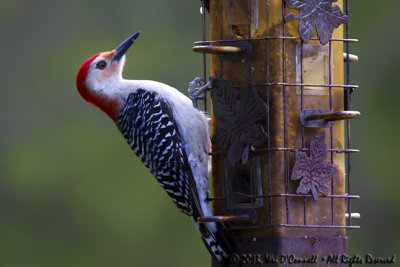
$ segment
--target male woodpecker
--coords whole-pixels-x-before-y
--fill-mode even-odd
[[[174,88],[162,83],[148,80],[126,80],[122,78],[122,72],[125,60],[125,54],[141,32],[137,32],[127,39],[114,50],[97,54],[86,61],[79,69],[76,79],[76,85],[79,93],[87,102],[97,107],[105,113],[113,120],[133,151],[142,161],[161,185],[181,211],[191,217],[209,251],[218,262],[225,265],[231,254],[230,246],[218,225],[214,223],[198,223],[197,218],[201,216],[208,216],[212,215],[210,207],[206,200],[208,188],[208,163],[209,141],[207,120],[204,114],[193,107],[191,100]]]

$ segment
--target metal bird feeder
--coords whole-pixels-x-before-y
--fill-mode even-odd
[[[276,265],[282,263],[278,255],[293,255],[299,259],[316,260],[320,266],[325,266],[323,257],[332,254],[347,253],[346,229],[360,228],[352,223],[356,216],[351,207],[352,199],[360,197],[351,194],[350,171],[351,154],[359,151],[350,147],[350,119],[358,117],[361,113],[350,110],[351,93],[359,86],[350,83],[350,63],[358,61],[357,57],[349,53],[349,45],[358,41],[349,37],[348,0],[202,0],[203,40],[196,42],[193,51],[203,53],[204,81],[208,77],[207,66],[207,54],[210,54],[210,72],[213,78],[213,85],[208,91],[211,95],[212,149],[212,194],[210,198],[215,216],[198,218],[204,222],[211,221],[224,222],[227,236],[233,246],[235,257],[232,261],[247,266],[258,266],[262,263]],[[210,39],[206,40],[207,9],[209,15]],[[207,111],[207,91],[204,98],[204,109]]]

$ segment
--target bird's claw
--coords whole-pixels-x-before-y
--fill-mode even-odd
[[[190,81],[188,92],[191,99],[192,99],[193,105],[196,109],[199,109],[197,101],[199,100],[197,99],[204,99],[206,95],[205,92],[207,89],[211,89],[213,84],[214,80],[213,76],[211,74],[210,79],[207,83],[202,86],[201,83],[204,83],[204,79],[199,77],[196,77],[191,83]],[[200,87],[196,88],[197,85],[201,86]],[[199,95],[202,94],[201,96]]]

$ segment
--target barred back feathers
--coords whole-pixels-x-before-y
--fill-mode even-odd
[[[153,92],[148,92],[140,89],[136,92],[129,95],[123,108],[120,114],[117,126],[127,141],[132,150],[141,160],[150,171],[182,212],[190,216],[193,212],[189,195],[189,186],[186,177],[191,175],[190,171],[187,167],[186,157],[178,134],[176,126],[172,119],[167,103],[161,99]]]

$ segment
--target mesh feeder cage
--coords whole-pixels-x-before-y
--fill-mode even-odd
[[[352,220],[360,215],[351,211],[351,200],[359,197],[351,194],[350,175],[350,155],[359,151],[350,147],[350,119],[360,116],[360,112],[350,111],[350,95],[357,86],[350,84],[349,64],[358,60],[356,56],[349,53],[349,44],[358,40],[349,39],[348,0],[202,0],[203,40],[195,43],[193,51],[203,53],[204,79],[209,78],[207,74],[207,54],[211,54],[210,67],[213,83],[204,98],[204,109],[207,110],[207,94],[211,94],[212,176],[212,196],[208,197],[212,204],[214,216],[198,218],[204,222],[211,221],[224,222],[226,228],[225,232],[232,245],[235,254],[232,260],[246,266],[259,266],[263,264],[280,265],[299,260],[297,265],[307,266],[313,262],[325,267],[328,255],[347,254],[347,244],[346,229],[360,228],[353,225]],[[210,40],[206,40],[206,14],[208,10]]]

